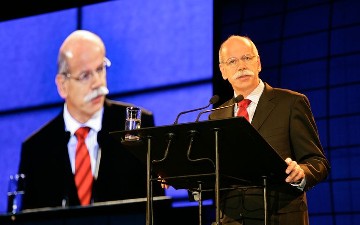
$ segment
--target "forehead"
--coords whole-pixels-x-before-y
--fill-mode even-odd
[[[85,51],[71,58],[68,58],[68,64],[71,70],[78,70],[82,71],[87,70],[91,70],[97,68],[98,66],[103,64],[105,56],[102,52],[98,51],[91,52]]]
[[[73,35],[72,37],[66,40],[61,48],[61,50],[65,56],[67,62],[71,70],[75,70],[92,69],[92,67],[97,66],[103,62],[105,55],[105,48],[102,42],[95,38],[84,36],[86,37]]]
[[[232,38],[228,40],[223,44],[223,45],[221,53],[224,57],[232,57],[244,55],[253,53],[253,47],[250,41],[244,38]]]

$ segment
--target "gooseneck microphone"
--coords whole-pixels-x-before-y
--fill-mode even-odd
[[[179,118],[182,114],[184,114],[200,110],[204,109],[208,107],[212,104],[214,104],[218,102],[219,101],[219,97],[218,95],[214,95],[214,97],[213,95],[209,101],[209,104],[204,107],[199,108],[186,111],[180,112],[177,116],[175,121],[174,124],[175,126],[178,122]]]
[[[234,106],[236,104],[244,99],[243,95],[238,95],[238,96],[234,98],[234,103],[232,104],[220,107],[208,110],[202,111],[199,113],[195,122],[198,122],[200,118],[200,117],[202,114],[210,112],[219,110],[230,107]]]

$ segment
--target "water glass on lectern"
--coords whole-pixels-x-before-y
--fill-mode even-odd
[[[141,109],[138,107],[127,107],[126,109],[126,113],[125,130],[131,130],[140,129],[141,127]],[[139,138],[137,135],[131,134],[126,134],[125,136],[125,140],[130,141],[139,140]]]

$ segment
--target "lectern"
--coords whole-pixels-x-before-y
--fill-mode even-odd
[[[220,225],[220,190],[225,190],[234,185],[254,186],[258,185],[264,188],[264,205],[265,225],[267,220],[266,188],[269,182],[277,183],[284,182],[286,177],[285,170],[287,166],[285,162],[244,117],[235,117],[230,119],[213,120],[167,126],[152,127],[129,131],[115,131],[110,133],[140,160],[147,164],[148,194],[148,209],[150,209],[152,196],[151,189],[151,183],[158,180],[150,176],[153,172],[159,175],[176,189],[184,189],[215,192],[216,223]],[[124,135],[129,132],[140,137],[140,141],[124,141]],[[148,223],[151,223],[151,215],[148,215]]]

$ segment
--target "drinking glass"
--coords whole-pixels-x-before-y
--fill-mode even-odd
[[[24,193],[25,178],[25,174],[13,174],[15,175],[10,175],[8,186],[8,199],[7,212],[10,213],[14,214],[20,212],[22,209],[22,201]]]
[[[141,127],[141,109],[138,107],[128,107],[127,106],[126,111],[125,130],[131,130],[140,129]],[[130,141],[139,140],[139,136],[132,134],[126,134],[125,136],[125,140],[128,141]]]

